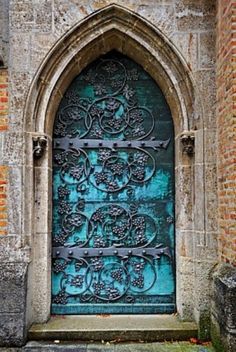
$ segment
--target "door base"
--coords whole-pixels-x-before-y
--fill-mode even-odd
[[[13,351],[18,352],[20,351],[25,352],[65,352],[143,352],[147,351],[154,352],[170,352],[179,351],[191,352],[195,351],[214,352],[212,345],[209,343],[203,347],[194,344],[190,342],[172,342],[174,343],[167,342],[145,343],[128,343],[113,343],[109,344],[105,343],[81,343],[76,341],[72,342],[60,342],[33,341],[29,341],[21,350]]]
[[[28,337],[32,340],[62,340],[66,341],[70,340],[93,341],[149,341],[178,340],[186,340],[192,337],[197,337],[198,330],[197,325],[193,322],[184,322],[179,320],[177,316],[173,315],[105,315],[99,315],[63,316],[52,316],[50,320],[44,324],[35,324],[30,328]]]

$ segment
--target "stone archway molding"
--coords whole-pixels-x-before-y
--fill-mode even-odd
[[[176,135],[183,131],[187,131],[194,128],[194,124],[201,114],[193,116],[196,112],[194,98],[194,85],[190,70],[184,59],[176,48],[166,36],[149,22],[137,14],[121,6],[113,4],[98,11],[87,17],[72,28],[55,44],[42,63],[32,83],[26,104],[25,113],[26,130],[51,135],[54,116],[61,98],[67,87],[75,76],[79,74],[88,64],[103,54],[115,49],[130,57],[142,66],[157,82],[164,94],[171,109],[175,125]]]
[[[129,57],[142,66],[152,77],[160,87],[170,107],[174,123],[176,143],[176,203],[181,205],[176,211],[176,231],[183,229],[187,221],[188,208],[192,201],[194,190],[193,182],[188,175],[189,168],[181,168],[183,155],[179,147],[179,138],[183,132],[193,130],[201,126],[201,104],[196,104],[197,91],[189,67],[176,48],[165,35],[146,20],[133,12],[117,5],[112,4],[98,11],[87,17],[72,28],[55,44],[42,63],[31,85],[24,112],[24,120],[26,135],[31,140],[31,144],[26,142],[28,148],[37,142],[40,136],[47,136],[48,146],[41,158],[34,161],[30,152],[26,152],[25,184],[29,185],[24,192],[25,213],[27,217],[25,226],[31,234],[32,259],[29,269],[29,282],[28,301],[31,302],[28,312],[28,323],[46,322],[50,315],[51,293],[51,195],[52,183],[51,154],[51,144],[54,119],[61,99],[72,80],[90,63],[100,56],[112,50],[116,50]],[[180,270],[177,256],[177,308],[183,318],[193,317],[193,299],[189,292],[184,294],[184,282],[191,279]],[[176,248],[178,253],[181,245],[178,241]],[[189,191],[183,193],[183,185]],[[193,163],[187,159],[186,164]],[[191,228],[195,227],[192,220]]]

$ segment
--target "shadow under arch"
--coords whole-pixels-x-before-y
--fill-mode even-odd
[[[194,127],[194,86],[189,67],[175,47],[163,33],[142,17],[123,7],[112,4],[98,11],[87,17],[72,28],[55,44],[42,63],[32,83],[28,96],[25,109],[25,129],[32,132],[45,133],[50,138],[52,134],[53,122],[59,103],[66,89],[74,78],[90,63],[100,56],[114,49],[136,61],[147,71],[160,87],[171,109],[176,135]]]

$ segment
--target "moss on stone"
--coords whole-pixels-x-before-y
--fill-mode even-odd
[[[219,329],[216,324],[212,322],[211,325],[211,340],[214,347],[216,351],[217,352],[226,352],[226,351],[224,347],[222,342],[220,333]]]
[[[210,339],[210,335],[211,321],[210,312],[208,311],[204,312],[201,312],[199,321],[199,325],[198,336],[200,340],[205,341],[209,340]]]

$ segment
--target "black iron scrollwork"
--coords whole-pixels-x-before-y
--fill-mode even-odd
[[[82,78],[94,90],[94,98],[82,98],[74,92],[68,92],[65,97],[67,103],[59,112],[57,116],[57,122],[54,131],[55,137],[60,138],[67,136],[71,137],[103,139],[108,136],[118,138],[122,137],[127,140],[142,139],[148,137],[153,130],[154,126],[154,119],[151,111],[146,106],[139,106],[135,90],[129,86],[129,80],[132,78],[138,79],[138,72],[134,69],[128,71],[122,62],[114,60],[102,60],[97,66],[95,70],[90,71]]]
[[[140,147],[126,147],[126,150],[124,151],[125,146],[115,147],[108,147],[108,143],[104,143],[107,148],[99,148],[99,143],[97,143],[98,149],[96,153],[96,158],[93,163],[86,150],[87,146],[81,149],[77,146],[78,150],[71,146],[66,146],[62,143],[62,147],[58,146],[54,150],[54,156],[55,164],[60,167],[60,173],[62,181],[69,184],[75,184],[80,185],[86,180],[99,190],[105,192],[117,192],[126,188],[130,183],[141,184],[148,182],[152,177],[156,170],[156,165],[155,158],[147,150]],[[161,148],[165,149],[168,145],[168,141],[161,142],[157,140],[155,148]],[[60,149],[64,146],[69,148],[67,149]],[[127,191],[130,191],[131,187],[127,187]],[[92,148],[96,150],[96,145]],[[90,143],[92,146],[96,143]],[[161,147],[157,144],[161,143]]]
[[[57,114],[54,131],[53,158],[55,176],[54,205],[55,222],[53,240],[53,273],[57,288],[52,301],[57,305],[65,305],[72,300],[82,303],[94,303],[115,302],[131,304],[140,302],[142,294],[151,292],[157,281],[157,266],[164,258],[171,262],[172,252],[168,246],[160,243],[162,227],[171,228],[173,221],[173,216],[155,218],[151,212],[139,210],[137,205],[139,201],[134,195],[137,188],[141,189],[154,179],[160,201],[171,196],[170,172],[157,168],[156,154],[167,150],[171,142],[171,138],[156,139],[153,132],[155,128],[155,119],[151,110],[139,103],[139,96],[130,82],[139,80],[139,70],[126,67],[125,61],[112,59],[101,59],[95,68],[86,71],[79,76],[80,81],[86,86],[87,96],[81,96],[78,89],[68,90]],[[90,191],[97,195],[98,203],[91,205]],[[167,179],[165,188],[160,185],[163,179]],[[125,201],[115,201],[121,194]],[[124,204],[126,200],[133,198],[132,202]],[[101,200],[103,205],[97,206]]]
[[[154,220],[149,216],[145,214],[139,214],[136,207],[132,205],[129,211],[117,205],[99,207],[89,218],[80,212],[64,209],[63,232],[54,237],[54,243],[53,252],[54,264],[53,268],[55,275],[60,275],[60,291],[54,298],[54,303],[66,304],[68,298],[77,296],[83,302],[88,300],[97,302],[106,301],[115,301],[121,298],[128,292],[146,292],[153,286],[156,279],[155,260],[159,260],[162,255],[171,257],[170,249],[160,244],[153,247],[150,246],[155,240],[158,233],[158,228]],[[145,283],[145,271],[149,273],[149,280]],[[69,273],[67,273],[67,266],[76,268]],[[126,303],[133,303],[135,300],[135,296]],[[76,233],[80,228],[80,235],[77,239]],[[76,293],[72,290],[72,286],[76,288]]]

